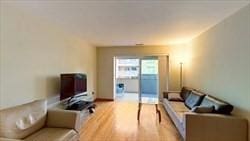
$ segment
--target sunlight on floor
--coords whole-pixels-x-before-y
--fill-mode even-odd
[[[92,115],[89,118],[85,123],[81,130],[81,141],[179,141],[181,140],[180,136],[175,127],[165,112],[162,106],[158,106],[162,114],[162,122],[159,124],[154,105],[148,104],[144,104],[142,107],[140,122],[137,121],[137,116],[138,104],[135,102],[97,102],[96,112]]]

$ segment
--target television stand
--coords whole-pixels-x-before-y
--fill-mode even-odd
[[[92,95],[87,95],[82,98],[78,98],[77,100],[72,101],[71,100],[69,104],[67,100],[55,102],[54,104],[50,104],[52,105],[48,107],[51,109],[58,110],[70,110],[70,109],[74,111],[79,111],[80,113],[80,118],[81,126],[85,123],[90,116],[95,110],[94,108],[96,107],[95,102],[94,104],[94,99]],[[87,101],[87,106],[80,106],[86,104]],[[77,103],[77,102],[79,103],[74,105],[74,103]]]
[[[95,106],[94,102],[88,101],[87,101],[80,100],[72,104],[67,106],[66,109],[67,110],[74,110],[81,111],[85,109],[88,109],[91,114],[93,110],[95,107]]]

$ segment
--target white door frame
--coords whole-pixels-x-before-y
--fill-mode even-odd
[[[114,70],[113,77],[113,98],[115,101],[116,95],[116,80],[117,82],[116,77],[116,60],[119,59],[139,59],[139,69],[138,84],[139,82],[138,87],[138,95],[140,99],[140,96],[139,96],[141,92],[140,88],[141,86],[141,59],[148,57],[152,57],[153,56],[158,57],[157,59],[158,61],[158,78],[157,76],[158,82],[158,88],[157,86],[158,97],[160,100],[160,84],[159,75],[160,75],[159,73],[159,56],[166,56],[168,58],[167,61],[166,68],[167,66],[167,72],[168,76],[166,82],[167,86],[166,87],[168,90],[169,80],[169,55],[167,54],[154,54],[150,55],[124,55],[114,56],[113,59],[113,72]]]

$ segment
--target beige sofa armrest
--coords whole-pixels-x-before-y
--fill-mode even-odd
[[[48,127],[66,128],[68,128],[75,129],[78,133],[79,131],[81,126],[80,119],[80,112],[78,111],[61,110],[53,109],[48,109],[47,118],[47,123],[46,123]]]
[[[247,141],[248,137],[248,124],[246,119],[230,116],[218,114],[201,114],[193,113],[189,112],[184,114],[184,128],[186,132],[185,133],[185,141]]]
[[[163,95],[164,98],[168,98],[168,95],[171,93],[180,94],[180,91],[165,91],[164,90]]]

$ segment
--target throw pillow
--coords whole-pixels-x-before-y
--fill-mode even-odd
[[[168,96],[168,100],[171,101],[178,101],[183,102],[184,101],[182,97],[181,97],[179,93],[169,93]]]
[[[192,91],[189,95],[185,101],[185,105],[190,109],[191,109],[195,106],[199,106],[201,102],[205,95],[205,94],[195,91]]]
[[[206,106],[208,107],[202,106],[196,106],[194,107],[193,107],[191,111],[193,112],[200,113],[213,113],[214,109],[214,106]]]

